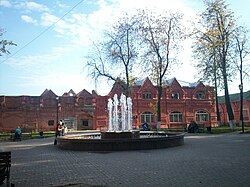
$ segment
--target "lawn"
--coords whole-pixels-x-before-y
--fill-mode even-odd
[[[41,138],[54,137],[55,135],[55,133],[53,132],[43,132],[43,136],[41,136],[39,132],[33,132],[31,133],[22,133],[22,139],[26,139]],[[14,135],[11,133],[0,133],[0,141],[7,140],[11,140],[11,135]]]

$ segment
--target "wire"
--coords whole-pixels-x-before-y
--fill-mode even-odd
[[[3,63],[14,56],[28,46],[36,40],[45,33],[52,28],[61,20],[67,15],[80,4],[85,0],[81,0],[70,9],[61,17],[55,22],[51,25],[49,26],[40,33],[34,38],[29,42],[22,47],[14,53],[9,56],[4,60],[0,62],[1,65]]]

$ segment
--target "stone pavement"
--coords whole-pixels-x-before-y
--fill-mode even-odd
[[[14,183],[16,187],[62,186],[72,184],[83,184],[76,186],[134,187],[142,187],[149,186],[156,187],[180,186],[205,187],[209,186],[214,187],[234,187],[238,186],[245,187],[250,186],[250,134],[229,133],[217,135],[209,134],[200,134],[186,135],[183,146],[165,149],[137,151],[112,152],[100,153],[59,150],[57,146],[53,146],[53,138],[26,140],[19,142],[0,142],[0,150],[12,151],[11,183]]]

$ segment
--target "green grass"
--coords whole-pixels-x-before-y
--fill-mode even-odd
[[[39,132],[32,132],[34,133],[29,134],[31,133],[22,133],[22,138],[23,140],[27,139],[42,138],[54,137],[55,135],[55,133],[53,132],[44,132],[42,137],[40,136]],[[11,133],[0,133],[0,141],[12,140],[11,139]]]
[[[230,127],[226,126],[222,126],[220,127],[216,127],[212,128],[212,133],[217,134],[223,133],[238,132],[242,132],[242,127],[236,127],[236,128],[232,130]],[[244,130],[245,133],[250,133],[250,127],[245,127]]]
[[[220,127],[212,127],[211,130],[211,134],[212,133],[215,134],[227,133],[234,132],[240,132],[238,133],[242,132],[242,127],[237,127],[233,130],[228,126],[222,126]],[[181,128],[178,128],[176,129],[160,129],[161,131],[172,132],[188,132],[184,130],[186,129]],[[244,133],[250,133],[250,127],[245,127],[244,129]],[[204,133],[210,133],[210,132],[207,131],[207,128],[204,128]]]

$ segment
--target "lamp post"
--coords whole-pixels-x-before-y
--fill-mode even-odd
[[[59,97],[56,97],[57,102],[56,111],[56,126],[58,124],[59,120],[59,109],[60,105],[59,101]]]
[[[242,133],[244,133],[244,127],[243,112],[243,84],[241,84],[239,85],[240,93],[240,121],[242,128]]]

